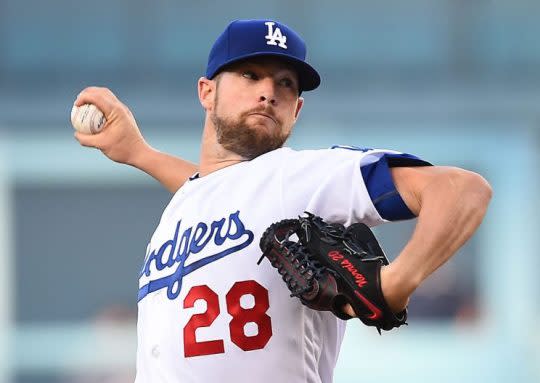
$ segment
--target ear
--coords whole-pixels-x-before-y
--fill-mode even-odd
[[[295,121],[297,120],[301,110],[304,103],[304,101],[303,97],[299,97],[297,105],[295,112]]]
[[[205,110],[210,110],[213,108],[215,95],[214,94],[216,89],[215,85],[215,81],[207,79],[206,77],[201,77],[198,81],[198,93],[199,99],[201,104]]]

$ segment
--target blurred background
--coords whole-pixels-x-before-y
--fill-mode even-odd
[[[459,166],[482,173],[492,185],[495,194],[487,216],[474,238],[444,267],[421,287],[410,304],[410,326],[382,336],[358,322],[350,322],[335,375],[335,382],[504,382],[540,382],[540,308],[538,203],[540,136],[540,2],[536,0],[449,0],[309,1],[305,0],[239,1],[96,0],[89,2],[70,0],[0,0],[0,382],[29,383],[132,383],[135,369],[137,281],[147,242],[171,196],[151,178],[131,168],[107,161],[99,152],[82,147],[73,139],[69,116],[74,98],[88,85],[108,86],[132,109],[147,140],[155,147],[197,162],[203,114],[196,97],[196,81],[204,72],[207,54],[216,36],[235,18],[275,18],[292,26],[307,39],[309,61],[320,71],[323,81],[320,89],[305,94],[306,103],[290,144],[294,148],[322,148],[337,144],[389,148],[412,153],[439,165]],[[410,222],[378,227],[377,232],[390,258],[397,254],[414,228]]]

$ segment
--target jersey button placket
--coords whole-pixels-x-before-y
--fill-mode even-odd
[[[159,345],[154,345],[151,350],[151,355],[156,359],[160,357],[160,350]]]

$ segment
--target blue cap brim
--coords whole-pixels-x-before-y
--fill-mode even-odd
[[[316,89],[320,84],[321,81],[320,76],[315,69],[304,61],[294,58],[287,54],[281,54],[277,52],[271,52],[265,51],[263,52],[252,52],[243,56],[239,56],[225,62],[217,68],[211,73],[206,74],[207,78],[211,79],[227,66],[234,63],[254,57],[268,56],[272,57],[276,57],[285,61],[292,65],[298,74],[299,82],[299,91],[308,91]]]

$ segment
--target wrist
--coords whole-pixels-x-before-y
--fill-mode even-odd
[[[390,264],[390,265],[382,267],[380,272],[381,278],[381,288],[386,301],[391,310],[395,313],[402,311],[408,304],[410,297],[416,288],[417,286],[413,279],[409,279],[396,268],[394,264]]]
[[[157,151],[149,145],[143,140],[136,143],[132,149],[132,155],[127,159],[126,164],[142,170],[146,169],[147,166],[152,157]]]

